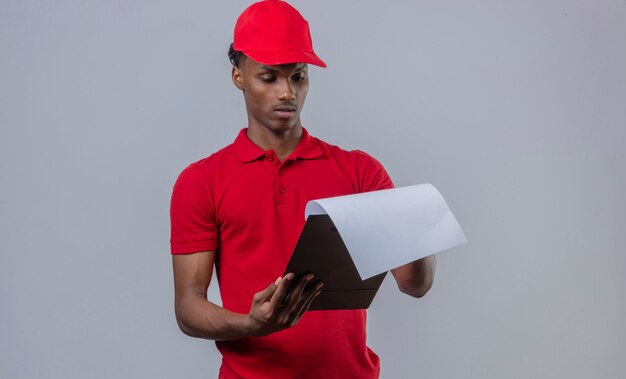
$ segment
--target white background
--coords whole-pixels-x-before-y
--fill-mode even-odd
[[[314,135],[345,148],[361,148],[381,160],[398,186],[430,182],[442,192],[471,242],[439,255],[436,283],[427,297],[417,300],[403,296],[388,277],[369,312],[369,344],[382,357],[382,378],[619,378],[626,370],[626,259],[624,254],[626,215],[626,6],[625,1],[292,1],[310,22],[316,51],[329,65],[328,69],[310,68],[311,85],[302,123]],[[0,0],[0,378],[215,378],[220,358],[212,342],[185,337],[174,320],[168,213],[171,187],[180,169],[231,142],[246,122],[243,100],[231,82],[226,52],[236,18],[248,1],[50,1]]]

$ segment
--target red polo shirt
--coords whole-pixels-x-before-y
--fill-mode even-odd
[[[394,186],[383,166],[372,157],[361,151],[346,151],[310,136],[304,128],[301,142],[289,157],[280,162],[273,150],[264,151],[250,140],[244,128],[233,143],[208,157],[190,165],[181,173],[174,187],[171,203],[171,253],[179,254],[216,250],[216,270],[224,308],[243,314],[248,313],[255,293],[265,288],[283,273],[305,223],[304,208],[309,200],[390,188]],[[302,317],[297,326],[265,337],[215,342],[223,357],[220,378],[378,378],[379,358],[366,345],[366,312],[362,310],[309,311]]]

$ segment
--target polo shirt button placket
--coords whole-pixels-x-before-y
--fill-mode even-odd
[[[278,189],[277,198],[277,204],[281,204],[282,205],[286,203],[286,200],[285,195],[286,189],[283,180],[284,182],[284,176],[283,178],[284,170],[284,164],[286,163],[283,163],[278,166],[276,173],[277,175],[277,191]]]

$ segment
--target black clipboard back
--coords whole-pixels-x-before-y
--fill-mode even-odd
[[[288,291],[291,291],[303,276],[311,272],[316,276],[312,285],[321,280],[323,284],[321,292],[312,303],[308,310],[365,309],[369,307],[385,277],[387,272],[379,274],[364,281],[363,282],[339,233],[328,215],[310,215],[307,221],[285,271],[285,275],[292,272],[296,275]]]

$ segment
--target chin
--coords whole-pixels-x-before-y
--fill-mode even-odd
[[[276,133],[282,133],[287,132],[296,128],[299,127],[299,123],[290,122],[288,123],[281,123],[275,124],[267,128],[269,129]]]

